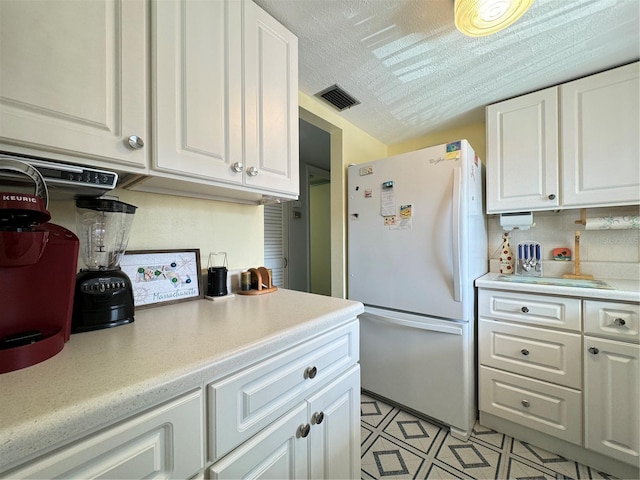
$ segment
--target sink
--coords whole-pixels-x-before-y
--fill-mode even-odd
[[[533,277],[518,275],[498,275],[494,280],[516,283],[521,283],[543,285],[551,285],[569,287],[589,288],[610,289],[615,289],[603,281],[597,280],[573,279],[566,278],[544,277]]]

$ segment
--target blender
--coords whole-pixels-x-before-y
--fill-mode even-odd
[[[80,256],[86,268],[77,273],[72,324],[72,333],[108,328],[130,323],[134,321],[134,300],[131,282],[126,273],[122,271],[119,265],[128,243],[128,238],[134,215],[137,207],[111,198],[101,197],[97,198],[77,198],[76,203],[76,219],[77,233],[80,240]]]

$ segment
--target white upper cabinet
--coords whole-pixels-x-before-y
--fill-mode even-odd
[[[503,211],[538,210],[557,208],[559,204],[558,165],[558,105],[557,88],[554,87],[495,104],[487,107],[487,212],[492,213]]]
[[[246,183],[251,186],[298,196],[299,184],[298,97],[298,50],[296,37],[251,1],[244,1],[244,20],[245,130],[245,145]]]
[[[137,190],[258,203],[266,197],[297,198],[299,186],[298,161],[297,38],[250,0],[199,1],[195,0],[173,0],[152,2],[152,110],[154,147],[150,175],[128,187]]]
[[[640,203],[640,137],[639,64],[635,63],[564,84],[487,106],[487,213],[493,213],[627,205]]]
[[[147,114],[147,52],[146,3],[141,0],[93,0],[85,3],[55,0],[31,0],[27,1],[0,1],[0,150],[46,157],[132,172],[144,172],[148,164],[149,147],[141,145],[148,141]]]
[[[623,205],[640,203],[640,115],[639,111],[640,99],[639,64],[636,63],[568,83],[561,87],[562,137],[562,202],[564,206],[597,206],[615,204]]]
[[[153,61],[153,120],[154,136],[153,171],[171,173],[186,177],[193,177],[199,181],[220,180],[230,183],[242,184],[242,174],[231,169],[234,162],[242,163],[242,67],[241,60],[242,32],[240,28],[242,11],[240,2],[204,1],[158,1],[152,3]]]

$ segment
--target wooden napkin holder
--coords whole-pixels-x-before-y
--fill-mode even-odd
[[[248,270],[251,274],[251,285],[256,287],[249,290],[241,290],[236,292],[237,294],[244,295],[259,295],[273,292],[277,290],[277,286],[273,286],[271,274],[265,267],[259,267],[255,268],[251,268]]]

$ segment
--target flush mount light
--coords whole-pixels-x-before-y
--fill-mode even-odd
[[[519,19],[529,8],[533,3],[534,0],[455,0],[455,24],[457,29],[464,34],[469,36],[476,37],[489,35],[497,32],[509,26]]]

